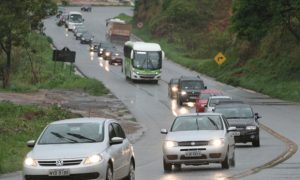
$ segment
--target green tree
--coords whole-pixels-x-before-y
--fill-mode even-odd
[[[42,19],[52,11],[55,10],[56,6],[51,0],[11,0],[7,1],[0,1],[0,46],[1,50],[5,56],[5,61],[2,72],[3,74],[3,89],[9,86],[11,72],[12,60],[12,52],[14,46],[20,46],[24,45],[25,40],[28,34],[33,30],[37,29]]]

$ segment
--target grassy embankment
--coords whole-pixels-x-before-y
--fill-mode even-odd
[[[33,33],[29,36],[30,40],[27,48],[28,52],[23,48],[18,48],[14,49],[13,60],[13,66],[11,78],[11,86],[7,89],[0,89],[3,92],[33,92],[42,89],[67,89],[72,90],[76,89],[85,91],[93,95],[100,95],[107,94],[108,90],[104,87],[102,83],[94,79],[85,78],[74,74],[74,70],[70,71],[69,64],[65,68],[62,63],[57,63],[55,72],[54,70],[54,63],[52,60],[52,50],[49,43],[50,39],[44,36]],[[39,107],[34,105],[16,105],[9,102],[0,102],[0,174],[14,171],[21,170],[23,159],[26,153],[30,150],[26,145],[26,141],[32,139],[36,139],[46,125],[52,121],[80,116],[55,106],[46,108]]]
[[[276,39],[281,37],[274,32],[265,38],[262,42],[259,48],[261,54],[257,58],[253,58],[247,61],[247,63],[242,66],[237,65],[236,49],[230,48],[225,52],[226,60],[222,65],[218,65],[213,59],[214,57],[207,59],[199,59],[191,56],[189,51],[179,43],[169,43],[168,38],[164,37],[157,38],[157,37],[151,35],[150,29],[146,23],[143,28],[138,28],[134,26],[133,33],[141,38],[145,41],[157,42],[161,45],[166,54],[167,58],[190,69],[213,77],[217,80],[234,86],[238,86],[254,90],[271,96],[276,98],[300,102],[300,80],[296,77],[300,77],[300,73],[297,69],[300,65],[292,59],[296,59],[298,52],[295,40],[290,35],[286,34],[281,42],[282,44],[276,44]],[[117,17],[128,21],[132,21],[131,17],[122,14]],[[280,53],[275,51],[281,51],[281,56],[276,56]],[[292,52],[284,55],[285,50],[288,52]],[[215,51],[213,54],[217,54],[219,51]],[[287,45],[283,45],[285,41]]]

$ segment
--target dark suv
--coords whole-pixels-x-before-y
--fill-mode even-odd
[[[206,89],[206,86],[204,86],[204,83],[202,79],[198,76],[197,77],[191,76],[181,76],[178,80],[177,102],[177,104],[181,106],[185,102],[195,102],[197,98],[198,98],[200,94],[200,90],[205,89]]]
[[[243,143],[252,142],[253,147],[259,147],[260,145],[259,128],[259,124],[258,119],[262,117],[258,113],[254,113],[252,107],[248,104],[240,102],[234,102],[226,101],[228,102],[223,101],[225,102],[221,102],[215,106],[214,112],[222,113],[226,118],[230,126],[235,127],[236,127],[237,131],[235,134],[235,142],[238,143]]]

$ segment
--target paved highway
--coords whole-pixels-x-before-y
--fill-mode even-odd
[[[76,40],[71,32],[67,32],[63,27],[56,26],[56,18],[52,17],[45,20],[46,30],[46,34],[53,38],[55,44],[59,50],[66,46],[70,49],[77,52],[76,57],[76,65],[82,73],[89,77],[95,78],[103,82],[118,98],[122,100],[138,121],[146,127],[146,132],[134,145],[136,157],[136,180],[172,180],[225,179],[230,178],[253,179],[299,179],[300,175],[299,171],[300,167],[300,155],[298,152],[288,160],[274,167],[273,163],[278,162],[292,154],[296,151],[300,141],[298,137],[300,128],[300,107],[298,104],[281,101],[250,91],[230,86],[217,82],[213,79],[200,74],[208,88],[214,88],[221,89],[227,94],[235,98],[239,98],[253,104],[255,111],[260,113],[263,117],[260,122],[274,130],[268,132],[261,129],[261,147],[257,148],[250,147],[250,144],[239,144],[236,149],[236,167],[226,170],[222,170],[220,164],[200,166],[183,166],[182,171],[173,171],[169,173],[164,173],[162,163],[162,151],[161,147],[164,136],[160,134],[160,128],[169,128],[176,114],[180,114],[190,112],[194,112],[194,108],[186,107],[178,108],[175,101],[170,100],[167,95],[167,82],[173,77],[177,77],[183,75],[199,75],[168,60],[163,61],[163,69],[162,80],[157,84],[134,83],[127,81],[121,72],[121,66],[110,66],[107,61],[100,59],[94,54],[89,53],[87,45],[82,45]],[[126,7],[99,7],[94,9],[91,13],[87,12],[83,13],[87,29],[94,34],[96,40],[105,40],[105,19],[116,16],[120,13],[132,14],[132,8]],[[10,180],[22,178],[17,175],[13,175],[0,178]],[[79,7],[72,7],[67,10],[80,10]],[[118,49],[122,49],[121,45],[117,45]]]

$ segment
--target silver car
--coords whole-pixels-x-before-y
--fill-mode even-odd
[[[212,163],[220,163],[223,169],[227,169],[231,166],[235,166],[235,151],[234,132],[236,131],[236,127],[229,127],[225,117],[218,113],[194,113],[176,117],[169,132],[165,129],[160,130],[162,134],[167,134],[163,142],[163,163],[164,171],[172,171],[172,164],[178,169],[180,169],[182,164],[189,165],[202,165]]]
[[[209,97],[207,104],[206,106],[205,104],[205,111],[208,112],[213,112],[215,105],[217,104],[221,101],[231,100],[233,99],[229,96],[213,96]]]
[[[27,155],[23,164],[23,177],[25,180],[46,179],[74,179],[79,180],[87,179],[108,180],[124,178],[129,179],[135,179],[135,162],[133,148],[131,144],[126,137],[122,128],[117,121],[99,118],[76,118],[78,119],[73,119],[57,121],[50,124],[46,127],[40,136],[37,141],[32,140],[27,142],[28,147],[34,147]]]

